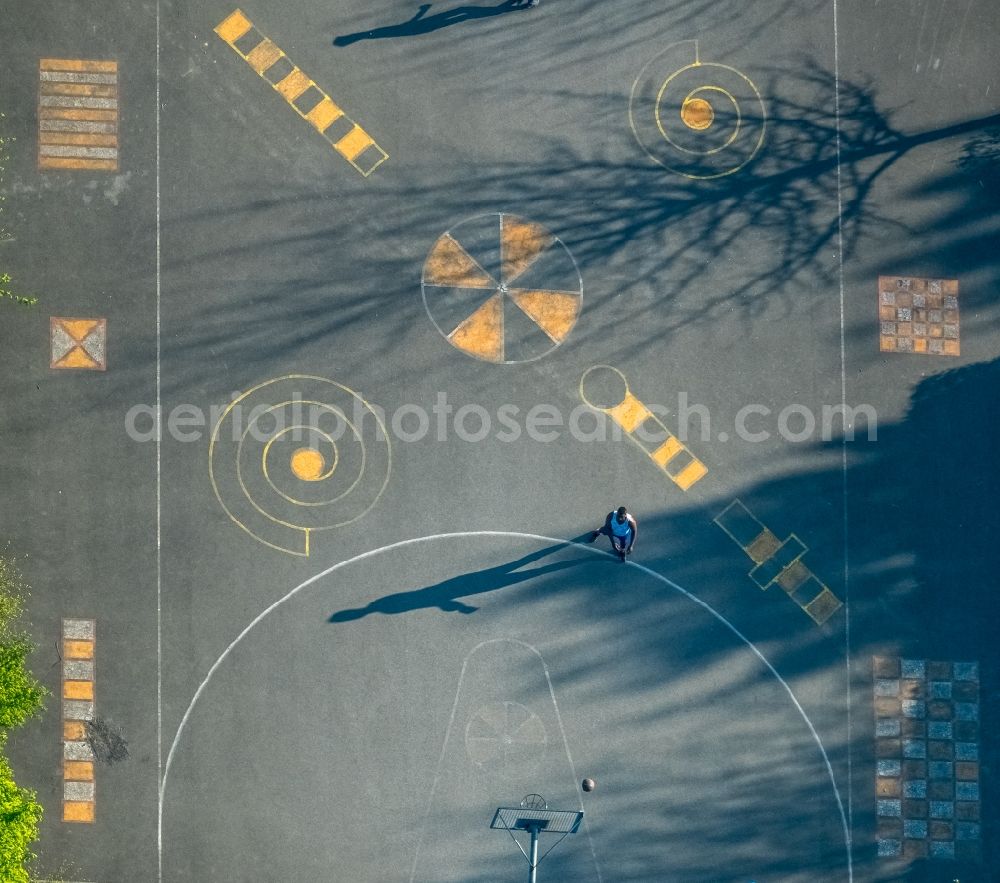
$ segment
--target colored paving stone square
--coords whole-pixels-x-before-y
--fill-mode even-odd
[[[877,854],[912,861],[927,859],[978,858],[981,851],[980,835],[979,702],[978,667],[977,663],[883,657],[874,657],[872,666],[875,719]],[[942,291],[916,291],[889,292],[895,309],[923,309],[917,295],[928,305],[946,296]]]
[[[953,743],[949,741],[930,741],[928,744],[928,755],[931,760],[940,761],[947,761],[952,759],[953,755]]]
[[[931,800],[940,801],[951,801],[954,797],[954,784],[952,780],[948,779],[930,781],[927,795]]]
[[[898,737],[901,733],[900,720],[890,718],[888,719],[879,719],[876,723],[876,737]]]
[[[900,841],[896,839],[882,839],[880,838],[877,843],[877,852],[879,857],[896,857],[901,855],[902,851],[902,845]]]
[[[879,798],[895,798],[900,796],[900,780],[897,778],[878,777],[876,784],[876,793]]]
[[[960,327],[958,281],[912,277],[879,276],[878,281],[878,299],[877,308],[880,351],[956,356],[960,355]]]
[[[899,756],[900,752],[900,739],[876,739],[876,756],[880,758],[894,758]]]
[[[900,683],[898,679],[890,679],[878,678],[875,682],[875,696],[895,696],[899,695]]]
[[[55,369],[95,370],[102,371],[106,370],[106,320],[102,318],[87,319],[56,317],[50,317],[50,368]]]
[[[877,678],[893,678],[898,679],[900,675],[900,659],[893,657],[879,657],[877,656],[873,658],[873,676]]]

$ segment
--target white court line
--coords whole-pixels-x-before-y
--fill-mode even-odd
[[[441,771],[455,719],[468,662],[478,650],[490,644],[511,643],[519,645],[531,651],[538,657],[544,673],[569,764],[572,778],[575,787],[578,780],[575,764],[572,757],[547,663],[542,655],[534,646],[515,638],[499,638],[482,641],[470,650],[463,661],[455,697],[431,789],[425,805],[425,812],[410,874],[409,883],[414,883],[427,826],[427,820],[441,777]],[[584,815],[584,828],[597,873],[598,883],[604,883],[586,815]],[[583,803],[577,791],[580,811],[584,811]],[[544,859],[547,852],[538,860]]]
[[[852,712],[849,555],[848,475],[847,428],[845,424],[842,442],[843,578],[843,593],[845,617],[846,712],[847,732],[847,776],[848,850],[852,852],[853,812]],[[838,260],[840,328],[841,397],[846,422],[847,407],[846,384],[846,352],[843,217],[842,190],[840,101],[838,3],[834,0],[833,5],[834,55],[835,69],[835,141],[837,162]]]
[[[245,636],[272,612],[306,588],[340,569],[390,551],[442,539],[485,537],[514,538],[575,547],[597,556],[612,557],[611,553],[565,539],[520,532],[504,531],[462,531],[410,538],[362,553],[333,565],[309,578],[267,607],[250,622],[228,646],[213,664],[194,694],[181,720],[167,756],[160,787],[158,815],[162,834],[163,807],[170,768],[185,728],[198,701],[214,674]],[[844,833],[849,881],[853,881],[853,870],[850,831],[832,765],[818,733],[789,685],[752,642],[721,614],[705,602],[663,575],[645,566],[632,561],[628,564],[682,594],[712,615],[746,645],[783,687],[808,728],[823,758],[838,809]]]
[[[160,15],[160,0],[156,2],[155,115],[155,226],[156,230],[155,261],[155,282],[156,418],[157,422],[156,445],[156,606],[157,684],[157,783],[158,791],[157,846],[158,882],[162,883],[163,875],[162,859],[163,855],[162,830],[162,791],[164,782],[162,748],[162,573],[161,446],[162,442],[161,409],[161,178],[160,174],[161,142],[160,86],[161,66]]]

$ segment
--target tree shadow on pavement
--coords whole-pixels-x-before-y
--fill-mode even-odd
[[[428,16],[427,13],[433,4],[422,4],[416,14],[408,21],[395,25],[385,26],[336,37],[332,40],[334,46],[345,46],[363,40],[417,36],[467,21],[491,17],[527,8],[525,0],[505,0],[495,6],[461,6]]]

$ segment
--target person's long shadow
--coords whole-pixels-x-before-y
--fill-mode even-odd
[[[490,592],[526,581],[542,575],[575,567],[592,560],[591,556],[556,562],[527,570],[518,570],[526,565],[589,538],[589,533],[577,538],[544,548],[511,562],[476,572],[454,577],[428,587],[384,596],[373,601],[363,608],[346,609],[332,614],[327,621],[334,623],[354,621],[374,613],[390,615],[428,608],[437,608],[445,612],[472,613],[479,608],[460,602],[459,598]]]
[[[365,31],[335,37],[332,45],[345,46],[361,40],[413,36],[424,34],[465,21],[494,16],[528,7],[526,0],[506,0],[495,6],[484,7],[476,6],[462,6],[430,16],[426,15],[432,4],[422,4],[413,18],[406,22]]]

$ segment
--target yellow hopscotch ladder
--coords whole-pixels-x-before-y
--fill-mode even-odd
[[[765,592],[772,584],[778,584],[799,607],[819,625],[823,624],[842,606],[842,602],[812,572],[801,560],[808,549],[795,534],[791,534],[783,541],[754,516],[738,498],[732,502],[713,520],[744,552],[755,564],[748,576]]]
[[[282,50],[259,31],[241,10],[237,9],[215,28],[215,32],[288,102],[298,114],[308,122],[363,176],[367,177],[388,158],[387,154],[361,126],[348,117],[338,105],[304,73],[290,61]]]

